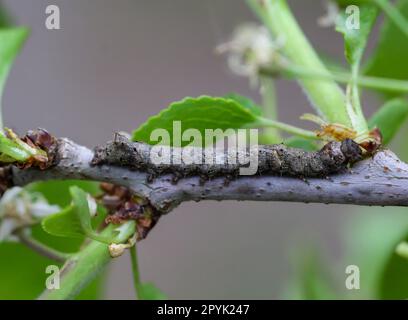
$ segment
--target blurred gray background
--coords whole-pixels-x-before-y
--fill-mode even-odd
[[[236,77],[227,69],[225,59],[214,54],[214,47],[227,39],[237,24],[255,19],[243,1],[233,0],[46,0],[9,0],[4,2],[20,24],[29,26],[33,32],[12,70],[5,91],[4,100],[5,124],[21,133],[30,128],[43,127],[58,136],[66,136],[90,147],[109,139],[115,130],[131,131],[171,102],[187,96],[220,95],[233,91],[259,99],[258,92],[249,88],[247,79]],[[320,244],[333,262],[343,253],[339,235],[341,227],[356,210],[349,206],[281,203],[229,202],[185,203],[163,218],[148,238],[139,245],[141,275],[144,280],[153,281],[171,298],[251,298],[280,298],[285,289],[290,272],[289,254],[293,248],[303,248],[308,241]],[[316,21],[325,11],[320,0],[289,1],[299,21],[314,45],[324,52],[341,58],[343,49],[341,37],[330,29],[318,28]],[[312,110],[297,83],[281,80],[278,84],[280,119],[293,124],[299,124],[298,116]],[[129,258],[125,256],[111,264],[106,298],[133,299],[133,291]],[[57,4],[61,10],[61,30],[46,30],[45,25],[45,7],[50,4]],[[338,272],[341,276],[345,269],[339,266]]]

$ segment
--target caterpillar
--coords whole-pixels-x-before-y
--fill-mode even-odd
[[[202,183],[212,178],[223,177],[230,180],[237,176],[243,165],[229,161],[230,157],[227,151],[221,152],[213,151],[218,161],[212,164],[202,163],[187,163],[183,160],[176,161],[180,154],[187,152],[202,155],[202,160],[209,149],[192,147],[188,150],[185,148],[167,147],[171,161],[158,164],[152,161],[151,154],[153,146],[140,142],[132,142],[124,135],[117,133],[114,140],[103,146],[96,147],[91,165],[98,165],[106,164],[126,167],[148,173],[147,182],[152,182],[156,177],[166,174],[172,174],[174,184],[183,177],[194,176],[199,176]],[[260,145],[257,149],[257,156],[258,160],[256,174],[261,175],[277,175],[306,178],[325,177],[345,170],[349,165],[363,158],[361,147],[356,142],[350,139],[346,139],[341,142],[333,141],[327,143],[320,150],[312,152],[286,146],[282,144],[268,145]],[[242,156],[249,156],[250,151],[246,150]]]

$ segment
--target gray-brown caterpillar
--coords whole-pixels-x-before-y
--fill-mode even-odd
[[[228,163],[227,151],[223,154],[218,151],[217,156],[227,160],[222,163],[208,164],[184,163],[175,163],[175,155],[185,150],[169,147],[171,161],[167,163],[155,164],[151,159],[152,146],[141,142],[130,142],[127,137],[117,133],[114,140],[101,147],[96,147],[92,165],[108,164],[126,167],[149,173],[148,182],[152,182],[155,177],[165,174],[172,174],[174,184],[181,178],[191,176],[199,176],[202,182],[215,177],[224,177],[228,180],[232,179],[239,174],[239,169],[244,166],[239,163]],[[360,146],[351,139],[347,139],[342,142],[328,142],[320,151],[310,152],[295,148],[288,147],[282,144],[272,145],[262,145],[258,147],[258,168],[256,174],[263,175],[277,175],[299,177],[304,178],[323,177],[343,171],[351,164],[362,159],[362,152]],[[204,149],[200,148],[194,151],[204,153]],[[247,157],[249,151],[244,151]]]

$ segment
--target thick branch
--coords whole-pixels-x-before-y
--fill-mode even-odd
[[[21,170],[13,166],[11,179],[14,185],[22,186],[31,182],[54,179],[80,179],[110,182],[130,188],[137,194],[150,200],[151,204],[163,213],[168,212],[179,204],[186,201],[215,200],[287,201],[298,202],[333,203],[361,205],[408,206],[408,165],[401,161],[389,150],[380,151],[372,158],[358,162],[350,172],[333,175],[329,179],[311,178],[306,182],[297,178],[281,176],[239,176],[226,185],[223,177],[211,179],[203,184],[199,183],[199,177],[194,176],[181,179],[177,184],[173,184],[171,175],[158,176],[151,184],[147,182],[148,173],[129,168],[110,165],[91,166],[91,162],[94,156],[94,152],[67,139],[60,139],[57,158],[60,158],[56,165],[46,170],[32,169]]]

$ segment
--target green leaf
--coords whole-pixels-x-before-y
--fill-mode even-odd
[[[224,98],[233,100],[243,107],[246,108],[252,113],[258,116],[262,116],[263,111],[261,107],[249,98],[246,97],[235,93],[230,93],[226,95],[225,94]]]
[[[70,187],[75,185],[88,193],[92,195],[96,195],[100,193],[99,183],[90,181],[65,180],[61,181],[56,180],[54,181],[36,182],[25,187],[27,190],[35,192],[39,192],[46,198],[49,203],[58,205],[62,208],[69,206],[71,204],[72,200],[70,193]],[[54,236],[44,231],[41,225],[39,225],[34,227],[33,234],[36,239],[43,242],[57,250],[63,251],[74,252],[80,247],[85,237],[78,238],[74,238],[69,241],[65,238]],[[106,215],[106,210],[102,207],[98,207],[98,213],[97,217],[93,218],[93,227],[97,228],[104,219]]]
[[[331,277],[328,270],[330,270],[328,266],[322,262],[316,248],[312,248],[304,250],[295,250],[295,255],[292,256],[293,261],[292,262],[293,270],[292,275],[285,293],[285,298],[288,299],[311,300],[320,300],[335,299],[337,295],[334,289]]]
[[[47,217],[42,222],[42,226],[45,231],[53,235],[63,237],[70,237],[74,238],[86,236],[98,241],[110,244],[115,240],[106,238],[100,235],[93,230],[91,222],[91,216],[86,192],[76,186],[69,187],[73,203],[65,208],[60,212]]]
[[[360,29],[351,28],[347,26],[347,20],[349,15],[343,10],[338,19],[336,26],[337,31],[343,34],[345,42],[345,55],[347,60],[352,67],[359,65],[361,60],[367,43],[368,37],[371,31],[373,25],[376,19],[378,12],[378,8],[374,5],[362,5],[359,7],[360,11]]]
[[[407,208],[361,208],[352,215],[353,219],[346,222],[348,224],[342,237],[345,242],[344,246],[347,252],[342,267],[342,272],[347,265],[355,265],[359,267],[360,273],[360,290],[348,290],[342,285],[344,294],[350,299],[378,299],[385,296],[384,287],[387,286],[387,291],[393,289],[384,284],[386,282],[395,284],[394,291],[405,286],[405,281],[408,277],[408,268],[404,271],[394,264],[393,258],[396,245],[406,236],[408,224],[407,213]],[[399,278],[401,283],[396,284],[395,279],[393,275],[386,272],[394,268],[400,271],[394,275]]]
[[[87,234],[83,229],[79,220],[76,215],[76,211],[73,205],[72,205],[65,208],[60,212],[43,219],[42,224],[43,229],[50,234],[56,236],[77,238],[77,237],[81,238]]]
[[[380,299],[407,299],[408,295],[408,259],[401,256],[394,250],[391,253],[383,271],[380,277],[380,281],[378,297]],[[393,248],[396,248],[400,242],[408,240],[408,235],[406,235],[401,239],[399,241],[395,242]]]
[[[156,129],[165,129],[169,134],[169,143],[173,146],[174,121],[180,121],[181,127],[181,133],[188,129],[197,129],[201,133],[201,137],[205,137],[205,129],[219,129],[223,130],[231,128],[234,129],[245,127],[252,123],[256,123],[257,115],[242,105],[231,99],[208,97],[210,96],[203,96],[196,98],[186,98],[181,101],[172,103],[170,106],[151,118],[134,131],[132,139],[135,141],[142,141],[153,145],[156,142],[151,140],[151,134]],[[181,146],[189,145],[190,141],[181,141]]]
[[[167,299],[167,296],[151,282],[146,282],[148,283],[141,283],[138,288],[138,298],[141,300],[163,300]]]
[[[360,62],[362,58],[369,34],[376,19],[378,11],[376,6],[367,4],[368,5],[362,5],[357,8],[359,11],[359,16],[351,16],[356,14],[345,10],[337,17],[336,30],[343,34],[345,42],[345,55],[347,60],[351,67],[352,76],[350,80],[348,88],[351,89],[347,95],[346,108],[353,128],[359,133],[367,132],[367,123],[362,111],[359,94],[359,89],[356,83],[359,73]],[[357,18],[359,23],[358,27],[351,25],[352,22],[356,23]],[[355,19],[353,21],[349,19]]]
[[[373,115],[369,121],[369,127],[371,128],[378,127],[383,135],[383,144],[387,144],[391,142],[392,138],[396,135],[403,124],[406,120],[408,115],[408,101],[401,99],[396,98],[387,102]]]
[[[6,9],[2,0],[0,3],[0,28],[4,28],[11,27],[14,23],[14,19]]]
[[[404,80],[408,79],[408,65],[406,62],[406,58],[408,55],[408,43],[406,35],[400,30],[400,28],[387,17],[384,22],[379,37],[378,44],[374,52],[365,69],[365,74],[371,76],[389,78],[400,79]],[[400,0],[397,5],[398,9],[402,15],[408,18],[408,1],[404,0]]]
[[[25,161],[31,156],[28,152],[23,149],[15,142],[6,137],[1,131],[0,134],[0,161],[5,163],[19,161],[19,162],[24,161]]]
[[[10,70],[12,64],[16,56],[19,52],[28,35],[28,29],[23,27],[15,27],[17,28],[0,29],[0,100],[2,95],[5,83]],[[2,124],[1,115],[0,117],[0,124]],[[1,114],[1,107],[0,112]]]
[[[91,222],[91,215],[88,202],[88,196],[86,192],[76,186],[72,186],[70,189],[71,197],[72,195],[73,206],[75,210],[75,213],[78,218],[80,225],[82,229],[86,235],[93,233]]]
[[[371,2],[374,0],[335,0],[338,4],[339,6],[343,8],[348,6],[351,5],[360,5],[365,4],[371,1]]]
[[[52,264],[61,265],[36,253],[20,243],[0,243],[0,261],[8,263],[0,263],[0,299],[35,299],[44,289],[45,280],[50,275],[45,273],[46,267]],[[45,196],[49,203],[56,204],[62,207],[67,206],[71,200],[69,193],[69,187],[73,185],[77,185],[91,194],[96,194],[99,190],[98,183],[83,181],[65,180],[67,181],[50,181],[34,183],[25,188],[31,191],[40,192]],[[83,242],[84,238],[72,239],[68,242],[66,238],[55,237],[47,233],[39,225],[33,227],[32,233],[35,238],[49,246],[62,252],[74,252],[78,251]],[[104,275],[102,274],[89,285],[76,299],[95,299],[100,298],[103,287]]]
[[[46,198],[49,203],[58,205],[63,208],[71,203],[70,187],[76,186],[88,193],[94,195],[100,193],[99,183],[90,181],[70,180],[51,180],[49,181],[32,183],[25,188],[31,191],[36,192],[40,192]]]

